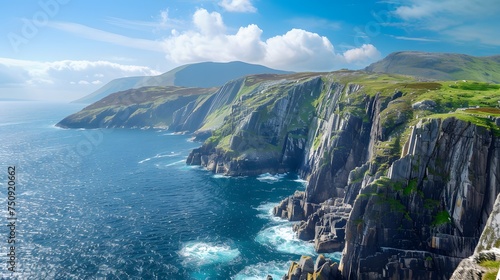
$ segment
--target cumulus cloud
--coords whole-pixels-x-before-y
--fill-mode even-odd
[[[354,63],[358,64],[369,63],[375,58],[379,58],[381,54],[380,53],[373,45],[369,44],[364,44],[359,48],[351,49],[346,51],[343,55],[347,63]]]
[[[42,99],[46,98],[47,92],[60,92],[66,96],[59,96],[60,98],[72,100],[96,90],[102,83],[117,78],[128,76],[148,76],[161,74],[160,72],[144,66],[120,64],[106,61],[66,60],[49,62],[45,62],[0,58],[0,88],[16,88],[23,89],[28,92],[35,92],[31,89],[38,88],[42,85],[46,92],[44,93],[37,93],[39,96],[31,96],[30,98]],[[8,96],[0,96],[1,97],[10,97]]]
[[[293,29],[282,35],[278,35],[265,40],[261,39],[263,32],[256,24],[251,24],[245,27],[241,27],[233,34],[229,34],[220,14],[216,12],[210,13],[203,9],[198,9],[193,16],[193,29],[181,32],[174,30],[168,38],[164,39],[163,44],[167,59],[177,64],[193,63],[203,61],[231,61],[238,60],[246,62],[260,64],[275,68],[298,71],[326,71],[340,68],[348,64],[370,63],[379,58],[380,54],[373,45],[364,45],[359,48],[350,50],[344,53],[336,53],[333,45],[328,38],[315,33],[300,29]]]
[[[230,12],[244,12],[253,13],[257,11],[257,10],[253,5],[250,0],[223,0],[218,4],[226,10]]]

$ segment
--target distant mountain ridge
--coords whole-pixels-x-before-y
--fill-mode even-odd
[[[273,69],[260,65],[250,64],[237,61],[224,63],[214,62],[204,62],[180,66],[161,75],[148,77],[149,76],[129,77],[121,78],[113,80],[91,94],[77,100],[73,103],[93,103],[115,92],[136,88],[151,86],[170,86],[191,87],[204,88],[219,87],[231,80],[248,75],[259,74],[289,74],[290,72]]]
[[[500,83],[500,55],[485,57],[477,57],[463,54],[443,53],[432,53],[412,51],[405,51],[392,53],[385,58],[366,67],[365,70],[371,72],[410,75],[436,80],[474,80],[483,82]]]

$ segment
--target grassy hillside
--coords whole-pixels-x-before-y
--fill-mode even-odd
[[[181,87],[170,86],[166,87],[144,87],[137,89],[131,89],[124,91],[114,93],[86,107],[80,111],[67,117],[57,124],[59,127],[78,128],[119,127],[167,127],[172,123],[174,112],[191,102],[204,97],[214,92],[218,88],[187,88]]]
[[[411,75],[436,80],[471,80],[494,83],[500,83],[500,56],[486,57],[477,57],[460,54],[440,53],[408,52],[397,52],[389,55],[384,59],[369,66],[364,70],[372,72],[379,72],[395,74]]]

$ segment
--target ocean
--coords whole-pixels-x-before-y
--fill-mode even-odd
[[[271,209],[282,199],[305,187],[305,183],[294,174],[265,174],[255,177],[227,177],[213,174],[199,167],[187,166],[185,160],[190,150],[202,144],[190,141],[190,135],[177,135],[165,130],[113,129],[61,129],[54,126],[62,118],[81,109],[82,105],[72,104],[11,101],[0,102],[0,204],[2,224],[0,243],[0,276],[5,279],[264,279],[269,274],[278,280],[285,274],[291,260],[298,260],[301,255],[315,255],[313,244],[296,239],[291,229],[292,223],[271,216]],[[9,180],[9,172],[15,168],[15,180]],[[15,185],[15,191],[9,193],[8,185]],[[334,253],[328,257],[339,258],[339,253]]]

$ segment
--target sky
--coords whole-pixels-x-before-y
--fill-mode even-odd
[[[343,68],[361,69],[393,52],[408,50],[461,53],[477,56],[500,55],[500,2],[496,0],[336,0],[287,1],[269,0],[204,0],[136,1],[28,0],[24,1],[4,1],[0,14],[0,99],[25,99],[71,101],[91,93],[115,78],[131,76],[157,75],[184,64],[208,61],[242,61],[288,71],[331,71]]]

